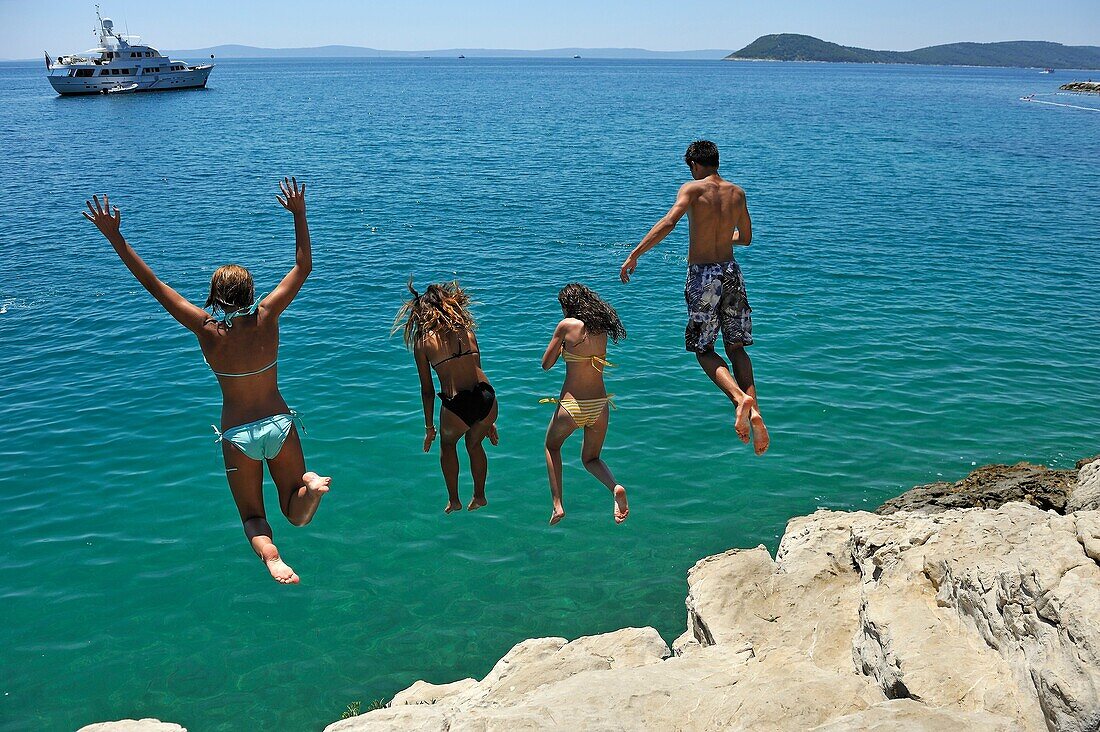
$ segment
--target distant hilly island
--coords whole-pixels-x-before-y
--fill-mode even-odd
[[[417,51],[396,51],[344,45],[335,45],[307,48],[264,48],[235,44],[166,52],[181,58],[198,58],[213,55],[217,58],[301,58],[313,57],[348,58],[378,57],[383,58],[455,58],[459,56],[488,58],[556,58],[639,59],[700,60],[711,59],[838,62],[1042,68],[1100,69],[1100,46],[1069,46],[1045,41],[1015,41],[992,43],[957,43],[927,47],[909,51],[884,51],[845,46],[800,34],[775,34],[763,36],[733,54],[723,50],[654,51],[637,48],[563,48],[538,50],[458,48]]]
[[[1003,67],[1025,67],[1071,69],[1100,69],[1100,46],[1070,46],[1044,41],[1015,41],[991,43],[956,43],[927,47],[909,51],[880,51],[840,45],[809,36],[796,34],[775,34],[762,36],[744,48],[726,56],[731,60],[759,60],[910,64]]]

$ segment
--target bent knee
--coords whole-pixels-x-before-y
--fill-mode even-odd
[[[309,524],[312,520],[313,516],[305,517],[298,517],[286,516],[287,520],[292,525],[296,527],[303,527]]]

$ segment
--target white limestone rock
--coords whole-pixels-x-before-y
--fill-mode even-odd
[[[963,712],[946,708],[932,708],[910,699],[899,699],[886,701],[854,714],[848,715],[812,729],[812,732],[1025,732],[1023,728],[1013,721],[984,712]]]
[[[437,685],[421,680],[416,681],[413,685],[398,694],[389,702],[389,706],[394,707],[409,705],[434,704],[443,699],[471,689],[478,682],[470,677],[462,680],[446,684]]]
[[[188,732],[185,728],[177,724],[164,722],[151,718],[137,720],[129,719],[91,724],[81,728],[76,732]]]
[[[1079,469],[1076,484],[1067,497],[1066,512],[1093,511],[1100,510],[1100,459],[1085,464]]]

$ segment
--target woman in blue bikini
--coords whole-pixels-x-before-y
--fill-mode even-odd
[[[487,505],[485,490],[487,471],[487,457],[482,444],[486,436],[494,446],[498,440],[495,426],[498,410],[495,392],[481,367],[480,352],[474,332],[476,324],[468,309],[469,299],[457,282],[430,285],[423,294],[417,293],[410,280],[407,287],[414,297],[402,306],[395,320],[393,332],[402,331],[406,346],[412,349],[419,375],[425,428],[424,452],[428,452],[436,436],[433,411],[436,394],[432,377],[433,369],[440,383],[440,462],[449,497],[445,513],[449,514],[462,509],[458,488],[459,465],[457,451],[457,440],[464,439],[473,479],[473,498],[466,508],[471,512]]]
[[[332,480],[307,470],[293,417],[277,386],[278,317],[290,305],[313,268],[304,197],[305,186],[284,178],[280,185],[279,203],[294,215],[296,250],[295,265],[271,294],[255,298],[253,280],[247,269],[236,265],[223,266],[213,273],[206,312],[161,281],[120,234],[120,210],[94,195],[84,216],[95,224],[136,279],[174,319],[196,335],[204,357],[218,379],[223,397],[221,442],[228,482],[250,544],[275,580],[284,584],[298,584],[299,576],[279,557],[266,516],[262,493],[264,460],[278,490],[281,511],[294,526],[309,524]]]

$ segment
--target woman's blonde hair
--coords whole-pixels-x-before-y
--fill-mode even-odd
[[[409,347],[427,334],[443,334],[476,330],[476,321],[467,308],[470,302],[469,297],[456,280],[449,283],[431,284],[422,295],[415,291],[411,277],[406,286],[414,298],[403,304],[395,319],[391,334],[402,329],[405,345]]]
[[[231,264],[217,268],[211,277],[210,290],[205,306],[217,311],[228,313],[251,307],[255,297],[254,284],[252,276],[246,268],[235,264]]]

